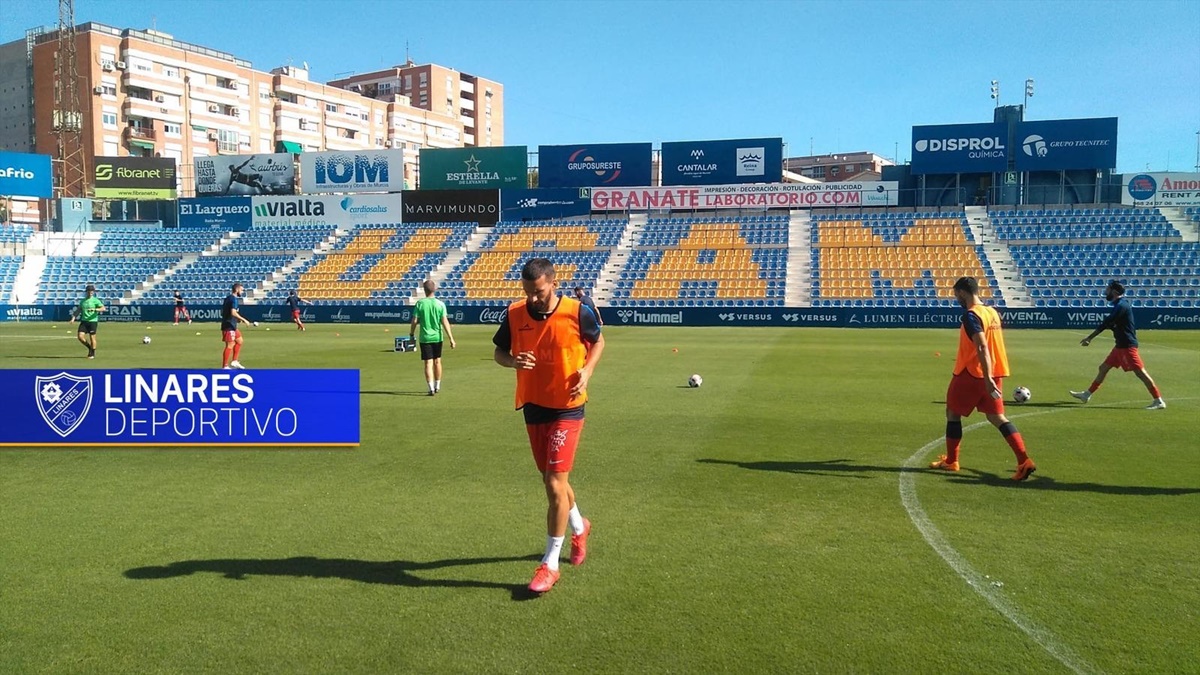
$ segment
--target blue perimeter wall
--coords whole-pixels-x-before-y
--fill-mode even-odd
[[[601,314],[606,325],[697,326],[737,326],[900,328],[958,327],[962,311],[950,308],[770,308],[738,309],[661,307],[657,308],[601,308]],[[1096,308],[1074,309],[1026,309],[1007,308],[999,310],[1006,328],[1094,329],[1107,315],[1107,311]],[[310,306],[303,309],[302,317],[305,322],[344,324],[367,323],[397,324],[411,321],[411,307],[342,307]],[[1141,308],[1136,310],[1139,329],[1200,329],[1200,309]],[[109,306],[109,311],[101,317],[101,323],[169,322],[173,320],[174,305]],[[61,305],[0,305],[0,321],[68,321],[73,306]],[[504,316],[505,306],[450,306],[448,318],[458,324],[498,324]],[[290,323],[290,312],[282,305],[242,305],[243,315],[250,319],[268,323]],[[194,320],[210,322],[220,320],[220,305],[193,305],[188,308]]]

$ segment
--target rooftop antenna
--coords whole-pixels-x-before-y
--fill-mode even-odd
[[[414,65],[413,61],[412,61],[410,52],[409,41],[406,40],[405,46],[406,66],[410,66]]]

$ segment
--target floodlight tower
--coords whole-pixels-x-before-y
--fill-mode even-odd
[[[995,101],[995,107],[998,108],[1000,107],[1000,84],[998,80],[991,80],[991,86],[990,90],[991,94],[991,98]]]
[[[83,197],[86,178],[86,157],[84,152],[82,128],[83,124],[82,104],[79,92],[79,76],[77,58],[77,33],[75,25],[74,0],[59,0],[59,21],[55,55],[56,64],[54,90],[53,128],[57,135],[58,197]]]
[[[1027,110],[1028,99],[1033,97],[1034,93],[1034,80],[1030,78],[1025,81],[1025,87],[1024,108]]]

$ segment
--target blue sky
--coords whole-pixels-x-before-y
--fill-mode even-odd
[[[182,40],[230,52],[263,69],[308,61],[313,79],[323,81],[352,71],[363,72],[404,62],[406,41],[416,62],[432,62],[500,81],[506,86],[506,144],[521,145],[783,136],[789,155],[867,150],[907,160],[912,125],[991,121],[990,80],[999,79],[1003,103],[1021,103],[1025,78],[1037,81],[1026,119],[1119,116],[1118,171],[1194,170],[1200,126],[1200,1],[1065,1],[890,2],[708,1],[410,2],[399,0],[158,0],[76,0],[76,22],[95,21],[123,28],[155,27]],[[0,43],[21,38],[26,28],[57,23],[55,0],[8,0],[0,17]]]

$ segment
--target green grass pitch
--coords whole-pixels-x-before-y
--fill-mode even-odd
[[[491,327],[456,327],[459,349],[446,352],[443,394],[427,398],[417,355],[392,353],[391,339],[407,327],[314,325],[304,334],[278,325],[245,330],[247,368],[361,368],[362,446],[352,450],[0,450],[0,672],[252,672],[256,673],[383,672],[804,672],[921,673],[1200,672],[1200,332],[1143,331],[1142,356],[1170,404],[1165,411],[1144,411],[1149,396],[1132,375],[1116,372],[1087,406],[1066,396],[1089,383],[1112,340],[1080,348],[1081,331],[1008,331],[1007,341],[1014,372],[1005,387],[1029,386],[1033,401],[1008,407],[1040,469],[1027,484],[1009,484],[1014,457],[991,427],[967,431],[958,476],[902,468],[909,457],[944,433],[943,403],[957,337],[953,330],[896,330],[607,328],[608,349],[592,383],[588,419],[572,481],[582,510],[594,523],[588,561],[539,599],[523,594],[544,544],[544,497],[512,399],[513,373],[492,364]],[[70,325],[0,324],[0,368],[215,367],[222,349],[215,324],[189,326],[101,324],[99,358],[87,361]],[[923,538],[900,495],[904,481],[946,546],[984,580],[973,588]],[[941,449],[940,442],[914,461],[923,468]],[[704,375],[702,389],[685,388],[692,372]]]

